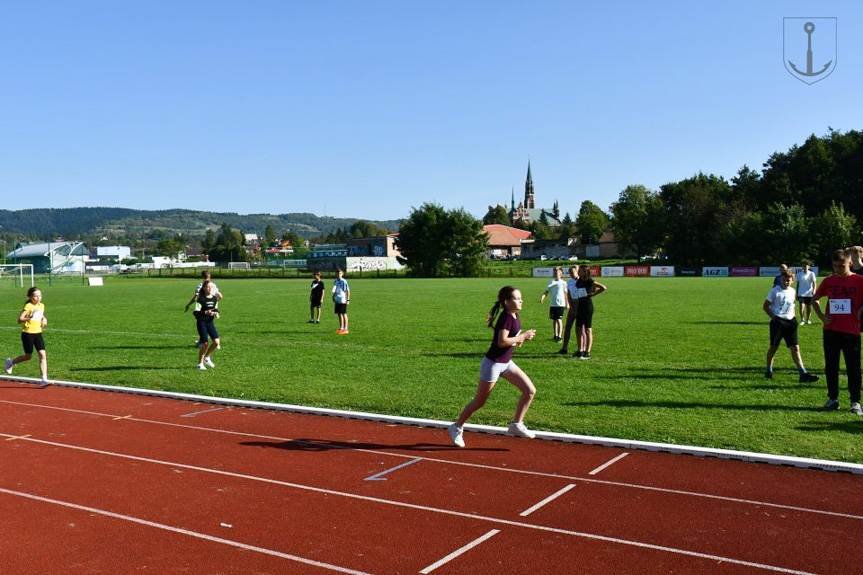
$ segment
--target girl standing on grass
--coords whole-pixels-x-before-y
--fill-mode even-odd
[[[606,291],[606,286],[597,282],[592,279],[589,265],[580,265],[578,271],[578,278],[576,285],[578,292],[578,308],[576,316],[576,334],[578,349],[572,356],[585,360],[589,359],[593,343],[592,318],[594,312],[592,298]]]
[[[494,328],[494,335],[489,349],[482,360],[478,387],[475,397],[463,410],[457,421],[448,427],[448,433],[454,445],[464,448],[463,426],[473,413],[484,405],[500,376],[514,385],[521,391],[521,396],[517,404],[513,422],[508,426],[507,434],[533,439],[536,435],[523,424],[524,417],[536,393],[535,387],[531,380],[511,359],[515,346],[521,346],[525,341],[534,339],[536,331],[530,329],[522,334],[519,313],[523,304],[521,292],[512,286],[505,286],[499,291],[496,303],[491,309],[487,319],[488,326]]]
[[[215,286],[212,282],[205,280],[197,297],[197,302],[201,308],[194,312],[199,339],[201,343],[198,355],[198,369],[206,370],[207,366],[216,367],[211,359],[212,352],[220,348],[220,339],[213,320],[220,317],[217,307],[219,299]],[[213,340],[208,343],[208,336]]]
[[[47,325],[47,320],[44,314],[46,308],[42,302],[42,293],[37,287],[31,287],[27,293],[28,298],[17,320],[19,324],[23,324],[23,330],[21,336],[24,354],[13,359],[6,357],[4,367],[7,374],[11,375],[14,365],[30,360],[34,347],[38,352],[41,377],[40,387],[48,386],[47,371],[47,359],[42,332]]]

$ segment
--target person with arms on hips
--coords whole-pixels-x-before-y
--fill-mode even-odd
[[[212,282],[204,281],[196,302],[201,307],[194,311],[196,326],[201,344],[199,349],[197,366],[199,370],[206,370],[208,366],[214,369],[215,365],[211,358],[212,354],[221,347],[219,334],[215,326],[215,322],[220,316],[217,306],[219,299],[215,286]],[[211,341],[207,342],[209,337]]]
[[[574,266],[569,268],[568,272],[570,277],[567,281],[567,306],[569,310],[567,314],[565,323],[562,347],[556,354],[564,355],[568,355],[568,346],[571,336],[572,328],[576,321],[576,317],[578,310],[578,290],[577,286],[578,276],[578,267]]]
[[[515,411],[514,419],[507,429],[507,433],[518,437],[534,438],[535,434],[525,426],[523,419],[536,393],[536,388],[530,378],[511,359],[515,347],[535,338],[535,329],[522,332],[519,314],[523,304],[521,292],[512,286],[506,286],[498,292],[497,300],[487,318],[488,327],[494,327],[494,333],[490,347],[481,362],[479,383],[475,396],[462,411],[457,421],[448,427],[449,436],[455,446],[464,447],[463,427],[472,414],[485,404],[500,377],[515,385],[521,393]]]
[[[590,360],[593,341],[592,319],[594,312],[592,299],[608,290],[605,285],[596,282],[592,279],[589,266],[581,265],[578,270],[578,279],[576,283],[576,288],[578,292],[578,308],[576,316],[576,335],[578,350],[572,355],[583,360]]]
[[[797,300],[799,304],[799,325],[811,324],[812,298],[814,295],[817,284],[817,278],[813,271],[811,271],[811,266],[810,262],[802,262],[801,271],[796,274],[797,286]]]
[[[325,286],[321,278],[321,271],[316,271],[313,275],[313,280],[311,284],[310,295],[310,318],[308,323],[313,324],[311,323],[320,324],[322,303]]]
[[[773,379],[773,372],[774,358],[781,343],[784,340],[791,353],[794,362],[798,369],[800,382],[811,383],[819,380],[818,376],[807,372],[802,360],[798,338],[798,327],[794,315],[795,290],[791,286],[793,279],[792,273],[789,268],[781,274],[780,286],[773,287],[768,294],[763,304],[763,310],[770,317],[769,332],[769,346],[766,357],[767,363],[765,375],[766,379]]]
[[[839,409],[839,374],[840,354],[844,356],[851,405],[849,410],[856,415],[863,415],[860,403],[861,389],[861,352],[860,319],[863,301],[863,276],[850,272],[851,256],[846,250],[838,250],[833,253],[831,261],[834,273],[823,280],[818,287],[813,298],[813,309],[823,324],[823,342],[825,361],[825,377],[827,384],[828,399],[824,406],[825,410],[831,411]],[[827,296],[826,314],[822,309],[819,300]]]
[[[344,273],[341,268],[337,268],[337,278],[332,289],[334,306],[334,311],[339,320],[339,327],[336,333],[341,335],[345,335],[349,333],[348,318],[347,310],[350,303],[350,290],[348,282],[344,278]]]
[[[17,320],[19,324],[23,324],[21,339],[24,353],[16,358],[5,358],[4,367],[7,374],[11,375],[14,365],[31,360],[34,348],[38,354],[41,379],[40,387],[46,387],[49,383],[47,376],[47,358],[43,335],[43,330],[47,325],[48,321],[45,315],[45,306],[42,302],[42,290],[32,286],[27,293],[28,298]]]
[[[553,278],[540,298],[540,304],[544,301],[545,297],[550,294],[550,300],[549,317],[553,323],[553,341],[558,342],[562,341],[563,316],[568,306],[566,281],[562,280],[562,267],[555,267]]]

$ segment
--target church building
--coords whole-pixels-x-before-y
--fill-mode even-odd
[[[531,171],[530,161],[529,160],[525,188],[524,200],[515,205],[514,189],[512,193],[511,208],[509,212],[510,220],[513,224],[519,221],[525,226],[529,226],[534,222],[541,221],[543,214],[550,228],[554,228],[559,227],[561,223],[561,217],[558,202],[555,201],[552,209],[540,208],[536,208],[534,186]]]

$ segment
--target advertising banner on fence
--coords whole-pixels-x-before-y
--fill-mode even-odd
[[[684,277],[695,277],[699,275],[699,271],[698,268],[692,267],[681,267],[677,269],[677,275]]]
[[[599,266],[589,266],[591,277],[601,277],[602,273],[602,268]]]
[[[735,277],[758,277],[758,267],[754,266],[735,266],[730,268],[730,276]]]
[[[553,267],[543,267],[539,268],[532,268],[532,277],[551,278],[553,277],[553,273],[554,269]]]
[[[650,266],[625,266],[624,273],[626,277],[648,277],[650,274]]]
[[[675,271],[673,266],[650,266],[650,277],[675,277]]]
[[[759,277],[774,277],[780,274],[780,266],[763,266],[759,268]]]
[[[624,266],[603,266],[601,275],[604,277],[624,277]]]
[[[702,276],[707,277],[729,277],[729,267],[717,267],[702,267]]]

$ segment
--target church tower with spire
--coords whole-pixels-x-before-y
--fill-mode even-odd
[[[528,165],[527,176],[525,186],[525,194],[524,207],[528,209],[535,209],[534,185],[531,172],[530,159]]]

